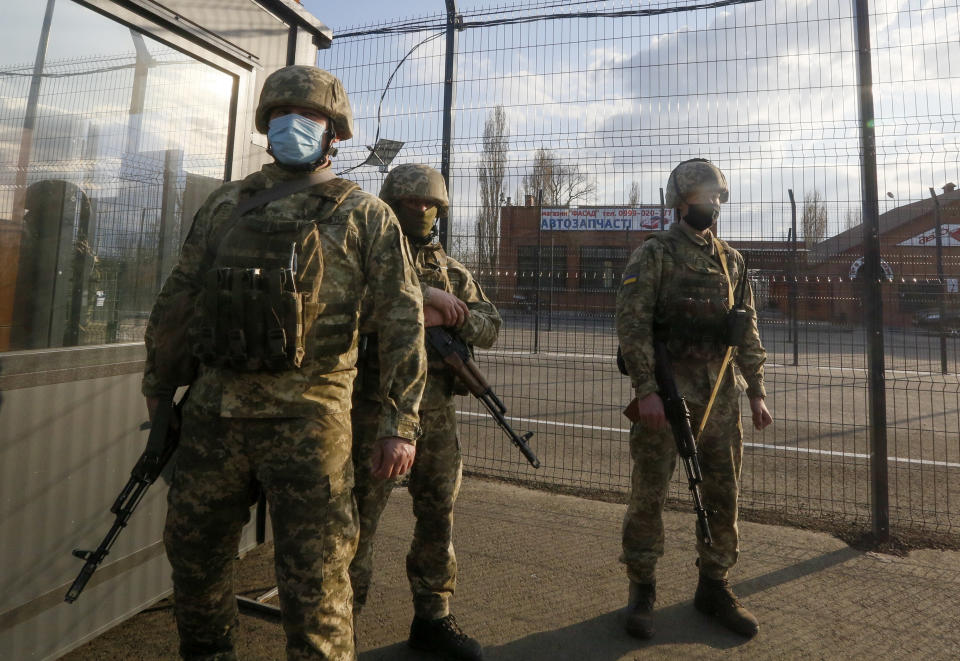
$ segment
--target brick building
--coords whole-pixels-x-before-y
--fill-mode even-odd
[[[529,206],[502,207],[497,303],[504,306],[529,307],[537,302],[552,309],[600,313],[613,311],[616,291],[628,257],[651,233],[670,227],[674,211],[657,207],[581,207],[576,209]],[[948,310],[960,310],[960,191],[948,183],[936,199],[926,198],[890,210],[880,215],[880,239],[882,264],[889,287],[884,289],[884,315],[887,325],[910,326],[922,312],[938,308],[942,297]],[[800,319],[856,324],[862,316],[858,279],[863,261],[862,226],[857,226],[809,247],[789,241],[731,241],[732,245],[743,253],[751,272],[760,311],[789,313],[788,306],[793,305]],[[937,257],[935,208],[939,207],[942,249]],[[944,280],[938,280],[938,259]]]
[[[653,232],[668,228],[673,221],[673,210],[652,206],[631,207],[621,206],[565,208],[566,207],[502,206],[499,263],[501,269],[496,296],[500,305],[532,306],[539,290],[541,304],[560,310],[577,310],[590,312],[613,311],[617,287],[629,255]]]

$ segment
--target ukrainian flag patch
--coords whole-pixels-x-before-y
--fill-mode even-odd
[[[634,274],[630,275],[625,275],[622,281],[622,285],[624,286],[636,283],[638,279],[638,275]]]

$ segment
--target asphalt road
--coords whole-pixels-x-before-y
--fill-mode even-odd
[[[631,466],[628,443],[629,423],[620,413],[631,397],[628,380],[617,372],[615,364],[616,338],[610,316],[555,316],[534,326],[531,316],[507,317],[497,348],[478,352],[477,360],[508,408],[508,421],[519,432],[534,431],[531,445],[543,463],[539,471],[529,467],[475,399],[463,397],[458,404],[467,470],[538,484],[618,494],[628,492]],[[794,344],[784,323],[762,322],[760,331],[769,354],[766,372],[768,403],[776,422],[760,433],[745,419],[741,507],[769,513],[870,524],[871,437],[868,359],[862,330],[821,325],[801,326],[797,339],[797,365],[792,364]],[[958,533],[960,525],[960,337],[946,340],[948,375],[941,374],[940,337],[921,331],[888,331],[885,336],[886,433],[891,525],[906,530]],[[680,503],[686,496],[686,484],[678,479],[675,494]]]

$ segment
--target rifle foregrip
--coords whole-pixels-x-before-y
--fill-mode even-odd
[[[478,397],[485,393],[487,389],[482,382],[478,381],[473,372],[458,354],[452,353],[443,357],[444,361],[455,375],[468,389],[473,394]]]
[[[467,369],[485,391],[490,389],[491,387],[489,383],[482,372],[476,364],[471,358],[467,358],[464,362]]]

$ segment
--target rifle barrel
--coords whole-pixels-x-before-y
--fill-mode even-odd
[[[493,391],[482,372],[473,360],[469,349],[464,341],[453,333],[439,326],[426,328],[426,340],[441,356],[448,367],[468,388],[473,395],[483,403],[495,420],[534,468],[539,468],[540,462],[527,443],[534,433],[528,432],[522,436],[518,435],[504,418],[507,410],[503,403]]]

